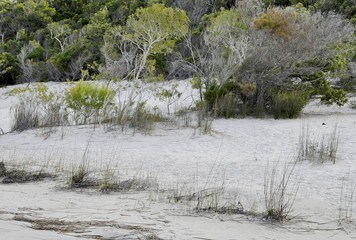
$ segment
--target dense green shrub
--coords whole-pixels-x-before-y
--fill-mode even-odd
[[[299,116],[303,108],[306,104],[310,96],[308,92],[296,91],[279,91],[273,94],[272,95],[272,105],[271,107],[272,113],[275,119],[286,118],[295,118]]]
[[[65,95],[66,99],[67,107],[73,110],[79,115],[76,117],[76,122],[79,122],[77,117],[81,118],[82,117],[84,118],[82,123],[86,123],[89,118],[93,116],[98,117],[99,111],[101,110],[105,111],[112,102],[116,93],[108,87],[104,85],[100,86],[99,84],[95,83],[88,83],[81,80],[72,87],[68,89]]]
[[[3,52],[1,53],[0,54],[0,85],[15,84],[14,79],[18,76],[19,72],[17,61],[10,52]]]
[[[348,101],[347,97],[347,93],[343,90],[334,88],[331,86],[329,81],[323,78],[322,78],[312,82],[313,88],[313,95],[321,95],[321,101],[324,103],[329,105],[335,103],[340,106],[343,106]]]

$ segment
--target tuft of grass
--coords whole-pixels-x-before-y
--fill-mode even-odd
[[[72,169],[71,175],[69,179],[69,184],[70,188],[84,188],[96,186],[97,184],[95,181],[90,178],[89,177],[89,170],[88,166],[83,163],[76,167],[78,168]]]
[[[356,109],[356,100],[353,100],[349,102],[349,107],[352,109]]]
[[[295,163],[290,167],[286,164],[281,172],[278,168],[278,164],[273,165],[271,168],[268,164],[265,171],[264,182],[264,190],[265,208],[266,212],[265,217],[269,219],[282,222],[288,219],[292,210],[293,205],[298,191],[298,186],[295,180]]]
[[[355,189],[356,191],[356,185],[349,173],[348,174],[348,175],[342,179],[340,194],[339,213],[338,220],[340,225],[353,223],[354,222],[353,213],[354,209],[353,208]]]
[[[2,178],[1,182],[5,184],[19,183],[34,182],[41,181],[48,178],[53,178],[56,176],[55,175],[47,173],[41,170],[36,172],[30,172],[20,169],[15,169],[7,170],[4,163],[0,161],[0,178]]]
[[[6,175],[6,168],[4,162],[0,162],[0,177],[2,177]]]
[[[339,134],[338,127],[336,124],[331,134],[325,135],[324,134],[320,140],[311,139],[309,132],[309,126],[305,127],[305,125],[301,128],[299,140],[298,154],[297,161],[308,160],[315,163],[319,163],[332,162],[334,165],[336,161],[339,142]]]
[[[91,142],[89,141],[86,146],[85,150],[83,154],[81,163],[77,166],[72,166],[71,173],[69,177],[68,183],[70,188],[84,188],[96,186],[97,184],[89,175],[89,154],[90,146]]]
[[[11,109],[13,115],[13,119],[11,129],[11,131],[20,131],[20,132],[28,129],[37,128],[40,126],[39,119],[39,117],[36,111],[36,107],[34,103],[22,101],[20,101],[16,106]]]

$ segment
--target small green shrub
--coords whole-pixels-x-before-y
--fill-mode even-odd
[[[137,105],[133,110],[132,112],[126,121],[130,122],[129,123],[129,127],[133,128],[134,130],[138,129],[146,134],[150,132],[154,127],[154,123],[159,121],[163,119],[162,118],[158,113],[150,112],[146,107],[146,102],[141,102],[137,104]]]
[[[83,120],[80,122],[84,124],[88,122],[89,118],[93,116],[98,117],[100,111],[104,112],[113,101],[115,94],[115,92],[105,85],[101,86],[98,84],[86,83],[81,80],[72,87],[68,89],[65,95],[67,106],[80,116],[75,116],[76,123],[79,123],[79,118],[83,117]]]
[[[307,92],[295,91],[279,91],[274,94],[272,94],[272,108],[271,106],[272,113],[275,119],[286,118],[295,118],[299,116],[303,108],[306,104],[309,98],[309,94]]]
[[[10,96],[16,96],[21,94],[23,93],[30,92],[33,90],[29,87],[15,87],[7,93],[9,97]]]
[[[223,117],[227,118],[234,117],[237,113],[236,107],[240,99],[239,94],[237,94],[237,87],[234,82],[229,81],[225,85],[221,86],[215,83],[210,86],[204,94],[204,99],[207,104],[206,110],[211,113],[216,117]]]
[[[320,78],[312,82],[313,88],[313,95],[321,95],[321,101],[326,104],[329,105],[335,103],[340,106],[343,106],[348,101],[347,97],[347,93],[343,90],[334,88],[331,86],[329,81],[324,78]]]

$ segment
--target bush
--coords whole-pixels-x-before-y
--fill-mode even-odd
[[[237,86],[231,81],[221,86],[215,83],[210,86],[204,94],[204,99],[207,106],[206,110],[211,113],[216,117],[224,117],[228,118],[233,117],[237,114],[237,105],[240,100],[239,94],[237,94]]]
[[[13,120],[13,124],[11,128],[12,131],[21,131],[19,132],[29,129],[36,128],[40,126],[38,113],[36,110],[36,106],[33,102],[21,101],[12,109]]]
[[[278,91],[277,93],[273,94],[272,95],[272,113],[275,119],[286,118],[295,118],[299,116],[303,108],[306,104],[309,98],[309,94],[304,92],[298,91],[293,91],[295,92],[289,91]]]
[[[313,95],[322,95],[322,99],[321,97],[322,102],[329,105],[330,104],[336,103],[337,105],[342,106],[348,101],[345,91],[331,87],[330,82],[327,80],[323,78],[317,80],[312,83],[314,91],[313,90]]]
[[[11,91],[9,93],[10,96],[19,95],[19,103],[12,108],[13,120],[12,131],[23,131],[29,129],[41,127],[47,127],[58,126],[62,125],[67,121],[67,117],[66,112],[62,111],[63,99],[55,92],[49,91],[47,86],[43,84],[38,83],[32,88],[15,88]]]
[[[107,86],[99,86],[99,84],[95,84],[85,83],[81,80],[75,84],[72,88],[68,89],[66,93],[66,99],[67,107],[74,110],[76,123],[84,123],[82,124],[93,122],[89,119],[93,117],[96,118],[94,122],[98,119],[100,111],[105,118],[105,112],[112,102],[116,93]]]

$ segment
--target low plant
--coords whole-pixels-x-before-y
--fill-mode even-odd
[[[204,94],[204,100],[206,103],[206,111],[215,117],[221,117],[230,118],[236,116],[238,111],[237,106],[240,101],[240,97],[237,93],[238,87],[231,81],[224,84],[226,85],[221,86],[215,83],[211,84]]]
[[[349,173],[347,176],[342,179],[341,189],[340,194],[339,213],[338,220],[340,225],[352,223],[354,221],[353,216],[353,211],[354,211],[353,207],[355,190],[356,190],[356,185]]]
[[[19,101],[11,110],[12,111],[13,123],[11,129],[13,131],[23,131],[29,129],[43,127],[51,127],[56,126],[65,125],[67,121],[67,115],[63,108],[63,99],[58,93],[54,91],[50,91],[46,85],[41,83],[36,83],[33,88],[28,88],[28,90],[17,93]]]
[[[356,109],[356,100],[353,100],[349,102],[349,107],[352,109]]]
[[[168,197],[169,201],[173,201],[173,203],[177,203],[188,202],[195,200],[197,196],[196,195],[193,191],[192,188],[188,187],[186,183],[182,184],[177,183],[175,188],[173,189],[172,194],[171,193]]]
[[[281,171],[278,167],[278,164],[276,164],[271,167],[268,164],[265,171],[264,182],[264,192],[265,206],[266,212],[265,217],[268,219],[274,220],[282,222],[288,219],[290,216],[298,190],[298,184],[296,183],[295,164],[288,166],[287,163]]]
[[[75,115],[74,119],[77,124],[84,124],[96,122],[101,122],[106,116],[106,112],[112,105],[113,100],[115,96],[115,92],[105,85],[100,86],[99,84],[95,83],[87,83],[80,79],[73,87],[69,88],[65,94],[65,96],[67,107],[73,110]]]
[[[88,166],[87,166],[83,163],[81,164],[75,168],[73,168],[69,179],[69,184],[70,188],[82,188],[94,186],[97,184],[95,183],[94,183],[92,179],[89,178],[89,173]]]
[[[103,179],[100,184],[100,191],[104,193],[108,193],[117,189],[118,183],[118,176],[117,176],[115,171],[108,165],[107,165],[105,170]]]
[[[34,182],[41,181],[48,178],[53,178],[56,176],[55,175],[44,172],[42,169],[38,171],[25,171],[24,169],[20,169],[12,167],[13,168],[8,169],[6,168],[4,163],[0,161],[0,178],[2,178],[1,182],[5,184],[19,183]]]
[[[38,128],[40,125],[39,115],[36,109],[37,109],[37,104],[34,103],[30,101],[20,101],[18,104],[11,109],[13,121],[12,122],[11,131],[18,131],[20,132],[25,130],[34,128]]]
[[[118,106],[111,115],[109,120],[106,122],[108,126],[112,127],[119,126],[123,132],[128,129],[133,129],[133,135],[137,131],[147,134],[153,130],[155,123],[167,120],[162,115],[156,108],[152,111],[146,107],[146,101],[141,101],[143,102],[132,103],[132,105],[128,105]]]
[[[299,116],[303,108],[306,104],[307,103],[309,98],[309,94],[304,92],[298,91],[279,91],[274,94],[272,94],[272,105],[271,107],[272,113],[275,119],[286,118],[295,118]]]
[[[197,128],[199,128],[201,133],[206,134],[211,134],[212,130],[212,124],[214,119],[211,117],[209,115],[206,110],[207,108],[207,106],[205,101],[201,102],[198,102],[197,105]]]
[[[339,142],[339,134],[337,125],[336,124],[331,134],[323,135],[320,140],[312,139],[309,133],[309,127],[304,125],[301,129],[299,140],[298,155],[297,160],[300,161],[304,160],[308,160],[315,163],[320,163],[331,162],[335,164],[336,161]]]
[[[97,181],[94,180],[90,175],[89,165],[90,159],[90,148],[91,142],[88,142],[86,146],[85,150],[82,156],[82,159],[79,165],[72,164],[72,168],[69,176],[68,183],[69,187],[72,188],[84,188],[96,186],[98,185]]]
[[[166,102],[166,106],[168,115],[170,114],[170,106],[176,102],[178,101],[182,94],[183,93],[178,90],[178,84],[175,84],[171,85],[170,89],[163,88],[156,93],[156,97],[157,97],[161,100]]]

